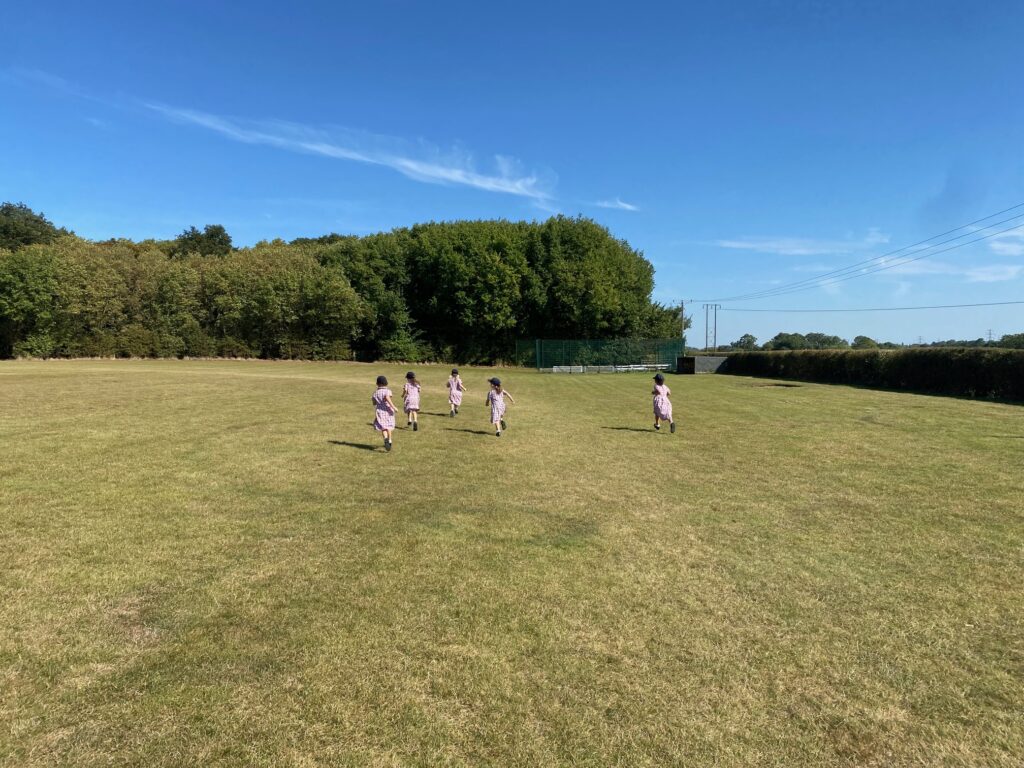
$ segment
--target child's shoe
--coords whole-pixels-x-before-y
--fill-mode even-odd
[[[495,436],[500,438],[501,434],[501,431],[496,431]]]
[[[418,431],[418,422],[413,422],[412,428],[413,426],[413,432]],[[673,426],[673,433],[674,431],[674,424]]]
[[[384,444],[386,452],[390,452],[392,449],[392,444],[391,440],[385,440]]]
[[[502,430],[506,430],[507,429],[507,425],[504,419],[500,419],[500,425]]]
[[[670,425],[670,431],[673,435],[676,431],[676,426],[674,422],[673,421]]]

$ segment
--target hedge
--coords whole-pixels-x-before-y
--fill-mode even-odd
[[[915,348],[899,350],[839,350],[740,352],[730,353],[721,373],[853,385],[948,395],[1024,402],[1024,350],[976,348]]]

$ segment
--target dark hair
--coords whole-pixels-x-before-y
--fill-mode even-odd
[[[653,377],[655,382],[661,385],[664,381],[664,377],[660,372]]]
[[[384,387],[388,385],[388,381],[386,377],[381,375],[376,378],[376,385],[379,387]]]
[[[452,375],[458,375],[459,373],[459,372],[458,368],[453,368],[451,372]]]
[[[406,375],[405,379],[415,385],[419,385],[418,379],[416,377],[415,372],[409,371]]]

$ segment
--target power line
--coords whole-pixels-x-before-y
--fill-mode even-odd
[[[886,259],[937,239],[980,223],[998,216],[1024,207],[1024,202],[1010,207],[920,241],[832,271],[784,285],[740,295],[706,300],[713,301],[756,299],[812,288],[837,282],[842,280],[824,281],[824,279],[833,276],[840,277],[853,271],[857,272],[852,277],[870,274],[883,269],[865,270],[859,268],[875,263],[882,264]],[[963,233],[947,240],[929,245],[913,253],[921,253],[981,231],[1024,217],[1024,211],[997,222],[991,223],[971,232]],[[884,265],[884,269],[894,268],[903,264],[950,250],[934,251],[910,259],[898,261],[890,265]],[[1016,226],[971,241],[959,244],[953,248],[966,245],[1016,229]]]
[[[878,307],[874,308],[826,309],[775,309],[753,308],[738,308],[722,307],[721,311],[741,312],[812,313],[872,312],[897,311],[962,308],[1019,305],[1024,304],[1024,300],[1011,301],[965,304],[938,305],[906,307]]]
[[[763,298],[770,298],[820,287],[832,286],[845,281],[896,268],[925,258],[954,250],[1019,229],[1019,223],[1014,226],[995,232],[936,251],[932,251],[896,262],[889,264],[884,264],[873,269],[865,269],[843,277],[834,278],[810,285],[784,290],[779,290],[774,293],[744,298],[751,300]]]

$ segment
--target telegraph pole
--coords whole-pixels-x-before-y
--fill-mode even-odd
[[[711,305],[713,312],[713,338],[714,352],[718,353],[717,352],[717,312],[721,307],[720,303]]]
[[[704,303],[703,307],[705,310],[705,340],[704,351],[706,355],[709,344],[709,310],[712,305]]]

